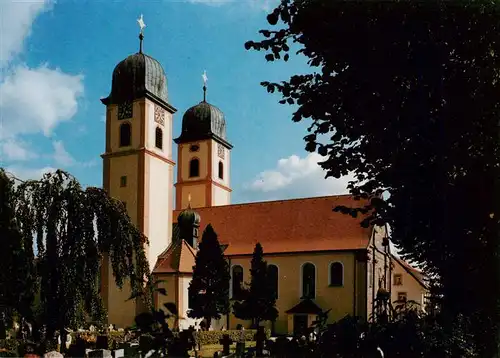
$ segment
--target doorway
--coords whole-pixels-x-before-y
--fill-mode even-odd
[[[307,333],[308,323],[308,315],[304,314],[295,314],[293,320],[294,336],[299,336],[303,335]]]

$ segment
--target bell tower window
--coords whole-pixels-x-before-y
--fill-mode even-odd
[[[120,142],[120,147],[130,146],[131,144],[131,125],[128,123],[124,123],[120,125],[120,130],[119,128],[120,134],[120,139],[119,144]]]
[[[198,177],[199,175],[199,159],[195,158],[191,159],[189,167],[189,177]]]
[[[219,179],[224,179],[224,170],[223,170],[224,168],[223,163],[220,161],[218,164],[218,175]]]
[[[161,149],[163,149],[163,133],[161,128],[157,127],[155,131],[155,144],[156,148]]]

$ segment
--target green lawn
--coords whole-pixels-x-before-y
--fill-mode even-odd
[[[222,349],[222,345],[218,344],[215,344],[211,345],[206,345],[202,346],[201,350],[201,354],[199,354],[199,357],[206,358],[211,358],[213,357],[215,352],[217,351],[221,351]],[[251,347],[255,347],[255,342],[246,342],[245,347],[247,348]],[[231,352],[235,352],[236,347],[236,343],[233,343],[230,348]],[[189,353],[194,356],[194,352],[192,351]]]

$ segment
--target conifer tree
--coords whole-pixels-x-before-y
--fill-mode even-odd
[[[243,301],[234,303],[233,309],[235,316],[241,319],[252,321],[252,326],[257,327],[261,321],[275,321],[278,315],[276,307],[276,297],[268,271],[268,267],[267,263],[263,258],[263,249],[261,244],[257,243],[254,249],[250,268],[251,278],[250,287],[244,296],[245,298]]]
[[[207,331],[210,327],[212,319],[220,319],[222,314],[227,314],[229,311],[229,284],[230,280],[229,265],[225,258],[216,233],[210,224],[204,230],[193,269],[193,276],[189,288],[189,292],[191,304],[188,314],[189,318],[203,318],[206,323],[205,328]]]

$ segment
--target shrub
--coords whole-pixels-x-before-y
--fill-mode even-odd
[[[20,345],[20,341],[15,339],[2,339],[4,340],[0,340],[0,357],[15,357],[19,356],[18,351],[18,349]]]
[[[195,332],[195,338],[196,344],[205,345],[218,344],[225,334],[228,334],[235,343],[240,337],[242,331],[236,330],[217,331],[213,331],[201,331]],[[245,341],[254,341],[254,337],[258,330],[244,330],[245,334]],[[266,329],[265,332],[268,339],[271,335],[271,329]]]
[[[75,342],[78,337],[82,339],[86,342],[87,347],[90,348],[94,347],[98,336],[102,335],[100,333],[96,332],[84,331],[86,332],[74,332],[70,335],[72,335],[72,342]],[[125,337],[125,332],[121,331],[113,331],[108,333],[108,349],[112,350],[119,347],[126,342]]]

